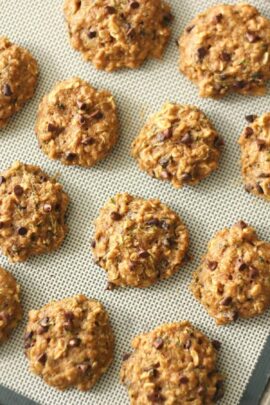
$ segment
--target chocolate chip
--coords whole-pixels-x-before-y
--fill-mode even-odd
[[[242,220],[240,220],[237,224],[241,229],[244,229],[249,226]]]
[[[189,33],[194,29],[195,25],[191,26],[190,26],[186,28],[186,32]]]
[[[5,224],[3,223],[5,222],[0,222],[0,229],[3,229]]]
[[[39,321],[39,325],[45,328],[49,326],[50,321],[49,317],[45,317],[43,318]]]
[[[170,158],[164,157],[160,159],[159,162],[159,163],[162,167],[163,168],[165,169],[168,165],[170,161]]]
[[[72,348],[80,346],[81,341],[82,340],[78,338],[74,338],[72,339],[68,342],[68,346]]]
[[[146,225],[151,226],[162,227],[162,222],[160,220],[156,219],[152,219],[148,221],[147,220]]]
[[[173,19],[173,15],[170,13],[166,13],[168,14],[165,14],[162,20],[163,27],[164,25],[165,27],[169,25],[172,21]]]
[[[84,146],[93,145],[95,143],[95,139],[92,137],[88,137],[81,141],[81,142]]]
[[[13,96],[12,95],[13,93],[9,84],[4,84],[2,87],[2,94],[7,97]]]
[[[120,221],[122,219],[122,215],[119,213],[115,211],[116,212],[112,212],[110,216],[113,221]]]
[[[89,118],[91,119],[95,119],[99,120],[103,118],[104,116],[102,112],[98,110],[96,111],[95,111],[91,114],[90,114]]]
[[[91,39],[95,38],[97,36],[97,32],[92,30],[89,30],[87,34],[88,38]]]
[[[189,380],[186,376],[182,376],[182,378],[181,376],[179,380],[180,384],[186,384],[190,381]]]
[[[247,122],[252,123],[256,120],[257,116],[258,115],[246,115],[245,118]]]
[[[138,9],[140,6],[139,2],[135,1],[132,1],[130,5],[131,8],[134,9]]]
[[[221,342],[217,340],[212,340],[212,343],[214,347],[216,350],[220,350],[221,346]]]
[[[124,353],[122,357],[122,360],[125,361],[129,359],[131,355],[131,353]]]
[[[234,87],[236,87],[238,89],[242,89],[246,87],[247,83],[246,81],[242,80],[241,81],[237,81],[234,85]]]
[[[4,184],[6,181],[5,177],[4,176],[0,176],[0,185]]]
[[[153,346],[158,350],[159,350],[163,347],[164,343],[163,339],[159,337],[160,338],[158,338],[153,342]]]
[[[260,36],[259,37],[256,33],[249,31],[246,34],[246,38],[250,43],[254,43],[260,40],[261,39]]]
[[[23,192],[24,194],[24,190],[20,185],[16,185],[14,188],[14,193],[17,197],[22,196]]]
[[[221,301],[221,305],[226,306],[230,306],[232,302],[232,298],[231,297],[227,297],[225,298]]]
[[[216,402],[221,399],[222,399],[224,395],[223,382],[224,381],[218,381],[216,384],[216,392],[213,398],[214,401]]]
[[[48,126],[48,131],[55,134],[56,135],[58,135],[65,130],[63,129],[65,128],[59,127],[51,123],[49,123]]]
[[[262,72],[256,72],[251,75],[251,76],[253,80],[262,80],[263,78],[264,77]]]
[[[74,313],[70,311],[68,311],[64,313],[64,316],[66,320],[68,320],[72,321],[74,318]]]
[[[255,279],[257,276],[258,278],[259,273],[258,269],[253,266],[250,266],[249,269],[250,271],[249,272],[250,278]]]
[[[206,56],[208,52],[208,50],[204,47],[200,47],[197,52],[198,52],[198,56],[200,61],[202,61]]]
[[[256,187],[258,193],[260,194],[264,194],[264,191],[261,185],[259,184],[257,184]]]
[[[108,13],[108,14],[112,15],[116,13],[116,9],[114,7],[110,6],[107,6],[105,7]]]
[[[155,403],[161,403],[165,401],[165,397],[160,393],[159,392],[155,392],[151,394],[149,394],[147,395],[147,399],[152,402]]]
[[[28,231],[27,228],[23,227],[20,227],[18,230],[18,234],[21,236],[25,236],[26,235]]]
[[[205,390],[206,389],[202,386],[199,386],[198,389],[198,391],[197,391],[199,395],[200,395],[204,394]]]
[[[217,14],[213,19],[213,23],[216,24],[220,23],[221,22],[223,18],[223,14],[219,13],[221,14]]]
[[[218,267],[218,263],[215,261],[208,261],[208,266],[211,271],[217,270],[215,269]]]
[[[247,267],[246,263],[240,258],[238,258],[236,264],[237,267],[239,271],[242,271],[246,269]]]
[[[91,245],[92,248],[94,249],[96,246],[96,241],[94,240],[92,240]]]
[[[245,133],[245,137],[247,137],[247,138],[253,135],[254,131],[251,127],[246,127],[245,131],[244,135]]]
[[[171,128],[169,128],[167,129],[162,132],[158,134],[157,133],[156,140],[159,142],[164,142],[166,140],[170,139],[172,137],[173,133]]]
[[[44,212],[49,213],[52,211],[52,205],[47,203],[48,204],[44,204],[43,208]]]
[[[193,142],[193,138],[190,132],[187,132],[187,134],[186,132],[180,140],[180,144],[181,143],[185,145],[190,146]]]
[[[77,156],[75,153],[69,152],[66,154],[66,160],[70,162],[75,160]]]
[[[38,335],[41,335],[45,333],[49,330],[49,325],[47,326],[40,326],[38,327],[36,332],[37,332]]]
[[[228,79],[228,75],[224,74],[222,74],[218,77],[220,77],[220,80],[224,81]]]
[[[80,371],[82,374],[86,374],[87,373],[91,370],[92,366],[91,366],[90,362],[87,362],[77,365],[77,367]]]
[[[127,33],[126,31],[127,36],[131,38],[132,40],[135,36],[136,32],[134,28],[129,24],[127,26]]]
[[[258,139],[257,142],[258,147],[259,151],[263,151],[267,146],[266,142],[263,140]]]
[[[79,109],[84,111],[87,110],[88,106],[86,103],[78,100],[77,103],[77,105]]]
[[[145,259],[149,257],[150,256],[149,252],[145,251],[140,251],[138,255],[140,256],[138,257]]]
[[[221,60],[225,62],[227,62],[231,61],[231,54],[227,52],[223,51],[222,53],[221,51],[220,58]]]
[[[47,360],[47,355],[48,354],[44,353],[40,356],[39,356],[37,360],[39,360],[37,361],[43,365],[45,365],[45,364]]]
[[[109,291],[113,291],[115,288],[116,287],[115,284],[111,283],[113,282],[108,282],[105,290]]]
[[[189,173],[183,173],[181,177],[182,181],[186,183],[192,180],[192,175]]]
[[[217,136],[214,141],[214,146],[217,148],[223,147],[225,145],[224,141],[221,137]]]

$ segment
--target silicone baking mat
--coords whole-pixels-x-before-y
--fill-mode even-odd
[[[36,57],[39,62],[41,72],[37,92],[33,100],[13,119],[8,127],[1,131],[0,148],[0,170],[6,168],[15,160],[39,165],[51,175],[60,173],[60,179],[71,200],[68,219],[70,231],[62,248],[53,254],[33,258],[24,264],[10,265],[4,256],[0,256],[0,265],[12,271],[22,286],[22,298],[25,314],[24,321],[0,351],[0,383],[42,404],[60,405],[85,403],[97,405],[128,404],[128,399],[125,389],[119,384],[119,371],[122,353],[130,350],[131,338],[162,323],[187,319],[211,337],[222,341],[222,347],[219,357],[219,367],[226,376],[226,393],[222,404],[235,405],[239,402],[269,334],[270,313],[253,320],[241,321],[226,327],[216,327],[214,322],[188,291],[192,271],[196,268],[209,240],[215,232],[242,219],[256,227],[261,237],[270,240],[269,222],[270,216],[270,205],[245,193],[241,181],[237,140],[245,124],[245,114],[261,114],[269,109],[270,94],[261,98],[233,95],[219,101],[200,99],[195,87],[178,72],[178,53],[175,42],[181,32],[195,14],[216,3],[211,0],[170,0],[174,17],[172,38],[162,61],[149,61],[140,70],[124,70],[111,74],[96,70],[84,61],[69,45],[62,9],[62,0],[0,0],[0,31],[12,40],[28,48]],[[141,291],[136,289],[121,289],[111,292],[106,290],[106,274],[93,263],[90,250],[90,242],[93,230],[92,223],[100,208],[111,195],[124,191],[147,198],[159,198],[178,212],[189,227],[191,238],[191,250],[194,260],[168,281],[161,282],[155,286]],[[102,300],[109,312],[116,338],[116,351],[114,364],[91,392],[84,393],[74,390],[60,392],[45,385],[41,379],[29,373],[27,360],[24,356],[22,337],[28,311],[32,308],[37,308],[52,300],[70,296],[80,293]],[[109,88],[116,97],[121,125],[120,141],[111,155],[96,167],[91,169],[64,167],[56,161],[52,162],[39,150],[34,133],[34,124],[38,104],[42,96],[51,89],[56,81],[79,75],[97,87]],[[226,143],[219,170],[196,187],[175,190],[168,184],[152,179],[140,171],[130,156],[130,145],[148,116],[158,110],[166,100],[197,105],[211,118]],[[265,0],[251,2],[270,18],[270,3]]]

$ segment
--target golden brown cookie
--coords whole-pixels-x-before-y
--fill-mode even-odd
[[[266,90],[266,81],[270,79],[270,59],[269,55],[270,47],[269,41],[270,31],[270,21],[261,15],[255,7],[246,3],[241,3],[232,5],[224,4],[216,5],[195,17],[189,24],[179,40],[180,62],[180,71],[199,87],[200,95],[204,97],[220,98],[230,92],[236,92],[246,95],[263,95]]]
[[[38,74],[38,66],[36,61],[28,50],[10,42],[8,38],[4,37],[0,37],[0,129],[4,127],[8,122],[11,116],[22,108],[26,102],[32,98],[34,94],[36,86]]]
[[[50,303],[38,310],[30,310],[25,336],[25,353],[29,360],[31,371],[42,377],[47,384],[63,390],[73,386],[83,391],[90,390],[107,370],[113,360],[114,339],[108,315],[101,303],[93,299],[89,299],[82,295],[78,295],[73,297]]]
[[[147,287],[162,279],[167,279],[179,270],[186,256],[189,240],[187,229],[178,215],[168,207],[155,199],[146,200],[123,193],[111,198],[100,211],[99,217],[95,220],[95,234],[92,243],[93,254],[96,261],[108,274],[109,286],[130,286],[142,288]]]
[[[249,121],[249,125],[245,129],[240,137],[239,142],[241,149],[241,153],[242,175],[246,191],[270,201],[270,158],[269,160],[270,152],[270,113],[266,113],[259,117],[254,115],[250,115],[245,118]]]
[[[209,243],[207,252],[203,258],[200,266],[194,274],[193,281],[191,285],[192,291],[196,298],[205,307],[208,312],[215,320],[218,325],[226,324],[235,320],[239,317],[246,318],[250,318],[261,314],[269,308],[270,304],[270,243],[259,240],[255,230],[241,221],[229,229],[225,229],[217,233]]]
[[[13,329],[15,328],[22,317],[22,308],[20,302],[20,287],[17,283],[15,279],[9,272],[4,269],[0,267],[0,344],[4,342],[9,336]]]
[[[140,168],[151,176],[158,179],[169,181],[174,187],[179,188],[186,184],[191,185],[195,185],[210,174],[217,169],[220,156],[220,150],[223,145],[223,141],[218,135],[213,126],[204,113],[194,106],[166,103],[161,110],[150,118],[132,144],[132,155],[138,162]]]
[[[172,404],[187,405],[192,403],[198,405],[213,404],[223,397],[223,378],[218,372],[216,366],[217,351],[220,346],[218,341],[211,342],[205,335],[195,328],[187,321],[162,325],[151,331],[136,337],[132,342],[133,353],[124,355],[121,373],[121,382],[127,386],[131,405],[148,405],[160,403],[166,405]]]
[[[51,178],[37,166],[29,165],[18,162],[15,162],[12,166],[0,175],[0,247],[2,251],[8,258],[12,262],[22,262],[28,259],[29,256],[50,252],[59,248],[62,243],[67,232],[67,227],[65,223],[65,216],[69,198],[55,178]]]
[[[44,97],[39,107],[35,130],[41,147],[44,153],[48,155],[50,159],[57,159],[66,165],[77,165],[86,167],[90,167],[106,157],[117,141],[118,135],[118,121],[116,113],[116,105],[113,97],[111,93],[105,90],[96,90],[85,81],[78,78],[72,78],[58,83],[50,93]]]
[[[163,0],[98,0],[93,2],[92,0],[65,0],[64,7],[64,12],[68,27],[71,45],[75,50],[80,51],[85,60],[92,62],[96,68],[111,71],[124,67],[131,68],[137,68],[148,58],[161,58],[171,33],[169,26],[172,19],[170,8]]]

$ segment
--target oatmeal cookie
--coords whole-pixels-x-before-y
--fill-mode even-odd
[[[77,165],[86,167],[90,167],[106,157],[117,141],[118,135],[118,121],[116,113],[116,105],[111,93],[105,90],[97,90],[92,87],[85,81],[78,78],[71,78],[56,85],[52,92],[44,97],[39,107],[35,130],[41,147],[44,153],[48,155],[50,159],[59,159],[64,165]]]
[[[239,317],[246,318],[250,318],[261,314],[269,308],[270,304],[270,243],[259,240],[255,230],[241,221],[229,229],[225,229],[217,233],[213,239],[209,242],[207,253],[203,258],[200,266],[194,274],[193,281],[191,285],[192,292],[215,320],[218,325],[226,324],[235,320]]]
[[[93,254],[96,261],[108,274],[109,286],[130,286],[142,288],[150,286],[159,280],[168,278],[177,272],[185,259],[189,241],[187,228],[176,213],[156,199],[145,200],[141,198],[136,198],[124,192],[111,198],[100,211],[99,216],[95,222],[95,234],[92,244]]]
[[[83,391],[90,390],[107,370],[111,363],[113,358],[114,339],[107,312],[100,302],[80,295],[71,298],[67,298],[57,302],[52,302],[40,309],[30,311],[25,336],[25,352],[30,364],[30,370],[41,377],[47,384],[62,390],[73,387]]]
[[[11,116],[18,111],[21,110],[25,103],[33,97],[36,86],[38,74],[38,66],[36,61],[28,50],[10,42],[8,38],[4,37],[0,37],[0,129],[6,126]]]
[[[199,87],[200,95],[204,97],[220,98],[230,92],[236,92],[246,95],[263,95],[266,90],[266,81],[270,79],[270,45],[269,41],[270,33],[270,21],[261,15],[257,9],[251,5],[244,3],[231,5],[221,4],[213,7],[200,14],[192,20],[179,40],[180,62],[180,71]]]
[[[28,259],[29,256],[45,253],[58,249],[62,243],[67,231],[67,227],[65,223],[65,215],[68,203],[68,196],[63,190],[61,185],[57,182],[55,178],[51,178],[38,167],[36,166],[15,162],[11,167],[0,175],[0,247],[3,253],[8,257],[11,262],[22,262]]]
[[[22,317],[22,308],[20,302],[20,287],[17,283],[13,276],[7,271],[0,267],[0,344],[4,342],[9,336],[13,329],[15,328]]]
[[[270,152],[270,113],[266,113],[259,117],[252,115],[246,117],[249,122],[249,126],[245,128],[239,140],[242,154],[241,162],[242,164],[242,175],[246,191],[250,192],[269,201],[270,201],[270,158],[269,160]]]
[[[172,19],[170,8],[163,0],[140,0],[136,1],[126,0],[99,0],[95,1],[89,0],[65,0],[64,7],[64,13],[68,26],[71,45],[76,50],[81,52],[84,59],[93,63],[96,68],[111,71],[121,68],[137,68],[148,58],[161,58],[171,33],[169,26]]]
[[[187,321],[162,325],[148,333],[135,337],[132,343],[133,353],[124,355],[121,373],[121,382],[127,386],[131,405],[148,405],[160,403],[165,405],[174,404],[186,405],[191,403],[196,405],[213,404],[223,397],[223,378],[216,369],[217,351],[220,346],[220,342],[216,341],[211,342],[203,333],[196,329]]]
[[[140,168],[151,176],[158,179],[169,181],[174,187],[179,188],[186,184],[193,186],[217,169],[220,156],[220,150],[223,145],[223,141],[218,135],[216,131],[204,113],[194,106],[167,103],[163,106],[162,110],[151,117],[132,144],[132,155],[138,162]]]

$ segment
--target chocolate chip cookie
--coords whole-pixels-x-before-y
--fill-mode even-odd
[[[186,255],[189,241],[187,229],[178,215],[168,207],[155,199],[146,200],[123,193],[111,198],[100,211],[99,217],[95,220],[95,234],[92,243],[92,249],[95,260],[108,274],[109,286],[130,286],[142,288],[147,287],[162,279],[166,279],[176,273],[182,265]]]
[[[50,159],[57,159],[66,165],[77,165],[86,167],[90,167],[106,157],[117,141],[118,135],[118,121],[116,111],[116,105],[111,93],[105,90],[96,90],[85,81],[78,78],[72,78],[57,84],[53,90],[49,94],[45,96],[40,104],[35,128],[39,143],[44,153],[48,155]]]
[[[90,390],[107,370],[111,363],[113,358],[114,339],[107,312],[100,302],[78,295],[71,298],[67,298],[57,302],[52,302],[40,309],[30,311],[29,318],[25,334],[25,352],[30,364],[30,370],[41,377],[49,385],[62,390],[73,387],[83,391]]]
[[[180,71],[199,87],[200,95],[204,97],[220,98],[230,92],[236,92],[246,95],[263,95],[266,90],[266,83],[270,78],[270,45],[269,41],[270,31],[270,20],[262,16],[256,8],[245,3],[231,5],[225,4],[216,5],[195,17],[188,25],[179,40],[180,62]]]
[[[93,2],[92,0],[65,0],[64,7],[64,12],[68,27],[71,45],[75,50],[80,51],[85,60],[92,62],[96,68],[111,71],[121,68],[137,68],[148,58],[161,58],[171,33],[169,26],[172,19],[170,8],[163,0],[140,0],[136,1],[126,0],[101,0]]]
[[[179,188],[185,185],[195,185],[210,174],[217,169],[223,142],[217,133],[215,129],[204,113],[194,106],[166,103],[161,110],[150,118],[132,144],[132,155],[138,162],[140,168],[154,178],[171,182],[174,187]]]
[[[124,355],[121,373],[121,382],[127,386],[131,405],[147,405],[160,403],[165,404],[194,404],[198,405],[213,404],[223,397],[223,378],[216,369],[217,351],[220,346],[218,341],[211,342],[205,335],[195,328],[187,321],[162,325],[151,331],[136,337],[132,342],[133,353]]]
[[[0,37],[0,129],[6,126],[11,116],[20,110],[21,110],[25,103],[33,97],[36,86],[38,74],[38,66],[36,61],[29,51],[15,44],[11,43],[9,39],[5,37]]]
[[[253,115],[249,115],[245,118],[248,120],[249,124],[244,130],[239,140],[241,151],[242,175],[246,191],[270,201],[270,158],[269,160],[270,152],[270,113],[266,113],[259,117]]]
[[[234,321],[239,317],[246,318],[250,318],[261,314],[269,308],[270,304],[270,243],[260,240],[257,235],[255,230],[242,221],[228,229],[225,229],[217,233],[213,239],[209,242],[207,253],[203,258],[200,266],[194,274],[193,280],[191,288],[197,300],[201,302],[205,307],[208,312],[215,320],[218,325],[222,325]]]
[[[4,342],[9,336],[13,329],[15,328],[22,317],[22,308],[20,302],[20,287],[17,283],[15,279],[9,272],[4,269],[0,267],[0,344]]]
[[[67,227],[65,223],[65,215],[68,203],[68,197],[61,186],[55,178],[51,178],[38,167],[36,166],[15,162],[9,169],[0,174],[0,247],[2,251],[8,258],[12,262],[22,262],[28,259],[30,255],[35,255],[50,252],[59,248],[62,243],[67,232]]]

